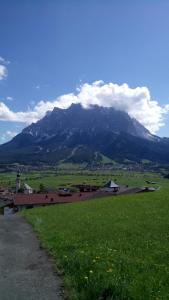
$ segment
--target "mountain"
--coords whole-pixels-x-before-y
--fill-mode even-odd
[[[169,163],[169,139],[165,138],[160,138],[153,135],[135,119],[131,118],[127,113],[110,108],[106,108],[97,106],[93,106],[89,109],[85,109],[79,104],[73,104],[67,109],[62,109],[56,108],[51,112],[47,112],[46,116],[37,122],[32,124],[26,128],[9,142],[0,146],[0,163],[10,163],[17,162],[27,164],[37,164],[42,163],[55,164],[60,161],[71,162],[85,162],[101,161],[105,156],[113,160],[123,161],[126,159],[138,162],[144,159],[156,162],[165,163]]]

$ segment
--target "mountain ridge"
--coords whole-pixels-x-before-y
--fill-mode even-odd
[[[60,160],[64,161],[81,162],[86,161],[90,163],[94,160],[99,160],[102,155],[114,160],[119,160],[130,159],[137,162],[143,159],[147,159],[158,162],[169,163],[169,139],[159,137],[152,134],[142,125],[135,119],[131,118],[128,114],[122,111],[115,110],[114,108],[107,108],[94,105],[89,108],[84,108],[79,104],[73,104],[67,109],[56,108],[52,111],[47,113],[44,118],[35,123],[31,124],[9,142],[0,146],[0,162],[16,162],[32,164],[37,163],[42,163],[57,164]]]

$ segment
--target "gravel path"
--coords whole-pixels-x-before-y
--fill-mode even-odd
[[[32,230],[31,226],[27,224],[22,217],[16,215],[12,216],[0,216],[0,300],[61,300],[61,281],[55,273],[50,260],[44,251],[40,249],[38,240]]]

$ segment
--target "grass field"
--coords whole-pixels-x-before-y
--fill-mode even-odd
[[[161,188],[158,192],[122,196],[100,199],[73,204],[62,205],[35,209],[24,212],[25,218],[31,223],[38,234],[42,244],[54,258],[57,266],[63,275],[65,287],[65,294],[69,299],[88,300],[147,300],[151,299],[158,300],[165,300],[169,299],[169,181],[161,178],[153,174],[137,174],[133,175],[129,174],[122,175],[117,178],[121,183],[137,185],[143,184],[146,179],[157,179]],[[96,180],[103,180],[104,176]]]
[[[116,179],[119,184],[128,184],[132,186],[145,185],[145,180],[160,181],[161,179],[157,174],[153,173],[137,173],[121,171],[98,171],[94,172],[84,171],[77,171],[71,172],[70,170],[64,173],[60,172],[62,171],[57,172],[52,171],[48,171],[38,172],[37,171],[26,173],[21,174],[21,181],[22,185],[25,183],[29,184],[33,189],[38,190],[41,183],[46,187],[56,188],[61,187],[69,187],[75,184],[84,184],[82,183],[97,185],[104,185],[108,180],[112,179]],[[15,171],[10,173],[0,173],[0,186],[7,187],[15,187],[16,181],[16,175]]]

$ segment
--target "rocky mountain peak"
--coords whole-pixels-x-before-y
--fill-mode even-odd
[[[131,118],[126,112],[120,111],[110,108],[101,107],[96,105],[85,108],[80,104],[73,104],[67,109],[56,108],[52,111],[47,113],[45,117],[40,120],[36,123],[32,124],[26,128],[9,142],[0,147],[0,161],[23,162],[28,161],[32,163],[40,161],[40,162],[55,163],[61,160],[68,161],[90,161],[103,155],[111,159],[118,159],[122,160],[127,159],[137,161],[141,159],[145,159],[159,161],[169,161],[169,141],[152,135],[148,130],[135,119]]]

